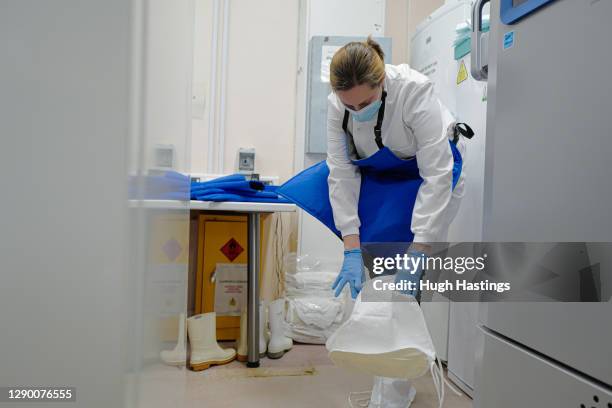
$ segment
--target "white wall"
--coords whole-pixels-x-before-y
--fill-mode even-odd
[[[227,61],[225,75],[225,140],[220,144],[220,126],[223,118],[216,115],[212,135],[208,131],[208,112],[212,107],[219,115],[222,108],[221,99],[223,72],[221,64],[223,55],[223,10],[226,2],[220,0],[217,39],[217,62],[216,97],[214,101],[207,100],[205,119],[193,118],[192,172],[205,172],[211,169],[216,172],[235,172],[237,152],[240,147],[254,147],[256,151],[256,172],[263,175],[278,176],[284,181],[292,175],[295,113],[295,93],[297,62],[298,2],[278,0],[230,0],[229,5],[229,21],[227,33]],[[215,84],[210,84],[210,73],[212,57],[210,42],[213,34],[213,0],[196,0],[196,20],[194,74],[194,85],[205,83],[209,92]],[[215,151],[210,152],[214,163],[208,163],[209,139],[211,137]],[[223,152],[218,151],[221,144]]]
[[[292,176],[295,115],[295,93],[297,64],[298,2],[282,0],[231,0],[227,84],[226,134],[224,154],[224,172],[232,172],[236,166],[236,153],[239,147],[254,147],[256,151],[256,172],[265,175],[278,175],[283,181]]]
[[[146,71],[145,79],[146,117],[146,127],[148,142],[147,151],[148,163],[153,167],[153,152],[156,144],[172,144],[175,148],[176,170],[186,172],[190,170],[190,155],[186,153],[191,145],[190,137],[191,129],[191,93],[193,46],[193,0],[184,0],[168,2],[167,0],[148,0],[147,5],[147,22],[146,26],[147,46],[145,55]]]
[[[409,41],[408,26],[408,4],[409,0],[386,0],[385,25],[385,36],[392,37],[392,64],[396,65],[408,62],[408,45]]]
[[[211,95],[211,85],[213,26],[215,19],[213,0],[195,0],[195,14],[193,43],[194,47],[193,60],[193,95],[199,99],[195,101],[193,108],[192,133],[190,152],[192,171],[203,172],[207,169],[208,161],[208,142],[209,126],[211,121],[209,115],[212,104]]]

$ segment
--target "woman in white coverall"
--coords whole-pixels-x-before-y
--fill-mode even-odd
[[[363,158],[372,158],[386,147],[396,157],[405,161],[416,158],[419,174],[423,181],[418,188],[409,222],[413,239],[408,252],[409,256],[425,256],[431,248],[429,243],[445,241],[449,224],[456,213],[463,193],[463,177],[453,181],[453,154],[449,140],[456,142],[459,151],[463,154],[462,143],[457,139],[453,117],[434,94],[434,86],[425,76],[413,70],[407,65],[385,65],[383,52],[379,44],[370,38],[364,42],[352,42],[339,49],[333,57],[330,68],[330,80],[333,91],[328,97],[328,151],[327,155],[329,198],[332,207],[335,226],[340,233],[344,244],[344,260],[342,268],[333,286],[337,296],[348,282],[354,298],[360,290],[364,276],[364,267],[361,249],[360,235],[365,227],[377,228],[360,224],[361,202],[369,192],[363,191],[361,182],[363,167],[359,165]],[[416,393],[409,381],[376,377],[369,407],[409,407]],[[422,270],[404,275],[409,280],[419,282]],[[388,156],[377,161],[384,167],[389,160]],[[385,215],[393,219],[395,214]],[[377,197],[366,197],[373,201]]]

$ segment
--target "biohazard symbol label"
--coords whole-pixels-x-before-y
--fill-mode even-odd
[[[456,81],[457,86],[468,78],[468,75],[464,60],[462,60],[460,66],[457,76]]]
[[[231,238],[227,243],[220,248],[220,250],[230,261],[230,262],[237,258],[244,250],[234,238]]]

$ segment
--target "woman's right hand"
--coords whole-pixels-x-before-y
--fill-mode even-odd
[[[362,284],[364,275],[364,267],[361,249],[357,248],[344,251],[344,259],[342,267],[332,287],[335,291],[335,297],[338,297],[345,285],[349,282],[352,298],[355,299],[362,288]]]

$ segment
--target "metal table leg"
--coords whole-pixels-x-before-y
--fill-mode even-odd
[[[260,262],[259,258],[260,252],[260,213],[248,213],[248,279],[247,342],[248,351],[247,356],[247,367],[259,367],[259,276]]]

